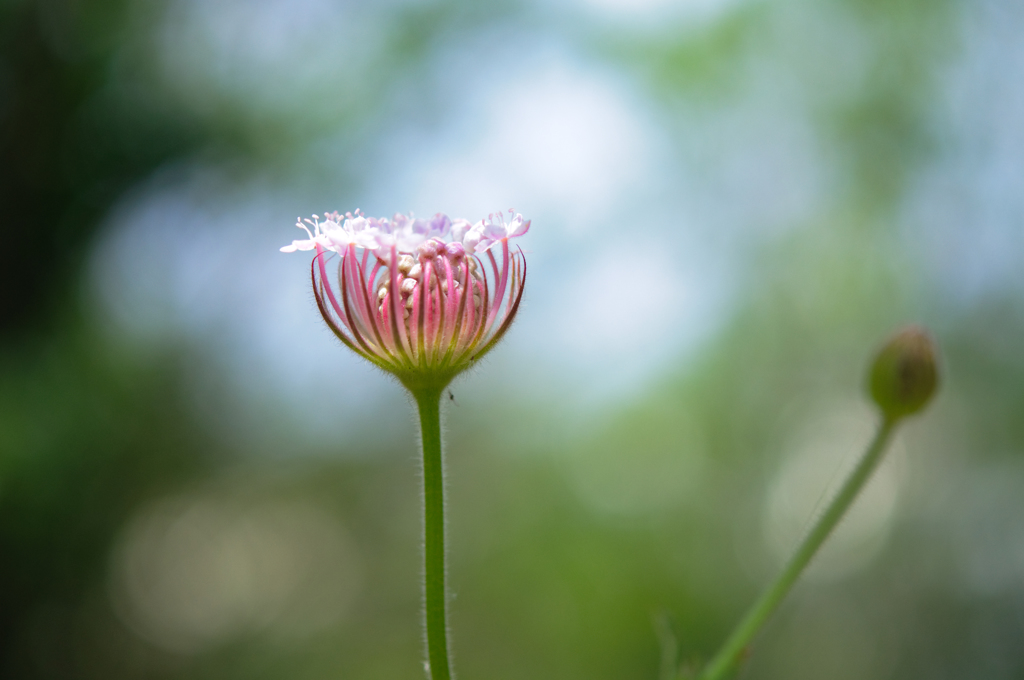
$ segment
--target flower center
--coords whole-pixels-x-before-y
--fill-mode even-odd
[[[475,316],[479,316],[483,304],[482,291],[485,284],[483,273],[475,257],[467,257],[460,243],[446,243],[436,240],[430,240],[418,247],[417,257],[406,253],[399,255],[395,274],[407,329],[414,323],[411,319],[415,304],[426,305],[425,314],[436,317],[441,309],[448,306],[450,297],[456,306],[461,303],[468,269]],[[392,282],[389,266],[383,266],[376,289],[378,312],[382,317],[388,313],[388,300]],[[449,268],[451,273],[449,286]],[[428,293],[423,293],[425,287]]]

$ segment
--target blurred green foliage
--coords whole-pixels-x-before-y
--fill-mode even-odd
[[[820,212],[753,246],[739,309],[696,356],[666,367],[651,388],[570,427],[543,396],[494,416],[483,406],[451,404],[448,455],[454,662],[462,677],[501,679],[656,678],[660,659],[654,618],[668,613],[687,663],[707,658],[778,565],[762,535],[768,492],[801,433],[832,412],[871,422],[861,396],[866,361],[879,339],[908,319],[928,324],[938,337],[946,380],[933,409],[908,425],[901,440],[909,470],[882,550],[853,572],[804,582],[760,637],[745,678],[1021,678],[1024,669],[1024,328],[1022,293],[1011,286],[956,307],[926,271],[913,241],[896,228],[908,190],[942,139],[929,115],[941,93],[942,71],[955,56],[964,12],[958,3],[929,0],[740,3],[709,25],[660,31],[650,40],[517,3],[411,3],[388,14],[386,61],[369,65],[353,100],[298,123],[234,103],[196,112],[162,89],[137,51],[166,5],[94,0],[76,3],[21,0],[0,5],[0,552],[0,676],[13,679],[420,678],[418,482],[411,447],[362,458],[305,449],[286,459],[253,458],[219,437],[210,424],[230,412],[200,418],[186,393],[194,359],[184,347],[138,356],[111,345],[83,300],[83,264],[101,221],[118,197],[165,164],[198,153],[224,153],[246,164],[286,167],[319,125],[367,126],[403,110],[394,83],[423,88],[423,65],[448,42],[496,26],[536,26],[570,35],[584,53],[637,83],[671,122],[696,105],[714,113],[732,107],[752,63],[771,62],[803,85],[813,134],[827,151],[837,178]],[[117,602],[116,563],[130,529],[168,497],[191,508],[232,507],[244,517],[266,506],[306,507],[343,527],[359,585],[339,615],[300,636],[268,621],[196,646],[170,649]],[[863,56],[856,88],[834,93],[826,85],[850,54],[834,47],[827,30],[854,31]]]

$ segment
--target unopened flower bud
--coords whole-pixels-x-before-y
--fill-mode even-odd
[[[428,240],[420,245],[418,248],[419,258],[422,263],[431,260],[438,256],[438,243],[433,240]]]
[[[938,376],[935,346],[926,331],[918,326],[908,326],[891,337],[878,353],[871,367],[869,375],[869,387],[872,398],[887,418],[893,420],[917,413],[929,402],[937,387]]]
[[[414,258],[407,254],[403,254],[399,256],[398,267],[398,271],[404,275],[408,275],[410,271],[414,266],[416,264]]]
[[[461,243],[457,242],[447,244],[446,251],[451,261],[457,263],[465,256],[465,249]]]

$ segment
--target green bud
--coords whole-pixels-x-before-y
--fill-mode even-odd
[[[893,420],[919,412],[929,401],[937,388],[938,376],[935,346],[927,332],[919,326],[908,326],[892,336],[878,353],[871,367],[869,377],[869,387],[872,398],[887,418]]]

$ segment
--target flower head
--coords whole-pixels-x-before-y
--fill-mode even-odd
[[[461,219],[453,220],[440,213],[427,220],[397,213],[393,218],[367,218],[359,211],[342,215],[336,212],[297,222],[308,236],[280,249],[284,252],[316,250],[311,269],[313,290],[323,319],[345,345],[376,365],[395,374],[406,386],[432,386],[439,389],[492,348],[508,329],[518,309],[525,283],[525,259],[521,250],[511,251],[508,240],[526,233],[531,223],[510,209],[508,222],[501,212],[473,224]],[[328,274],[328,264],[337,268],[336,288]]]

